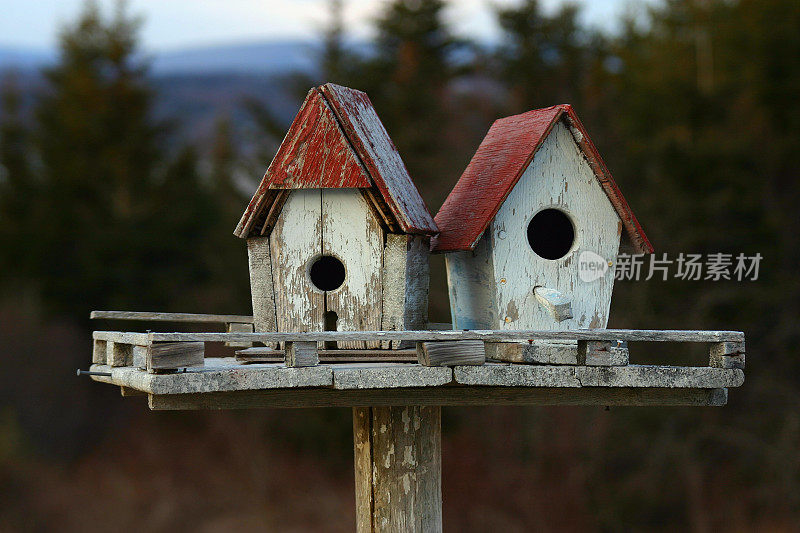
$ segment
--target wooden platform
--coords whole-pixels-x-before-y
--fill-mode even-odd
[[[216,323],[225,326],[225,333],[195,333],[95,331],[94,336],[93,379],[121,387],[123,396],[147,395],[151,409],[224,409],[270,407],[337,407],[513,405],[638,405],[725,406],[729,389],[744,383],[745,339],[741,331],[628,330],[516,331],[479,330],[457,331],[432,326],[424,331],[251,332],[250,317],[234,315],[193,315],[169,313],[94,312],[91,318]],[[646,342],[701,343],[708,345],[708,366],[628,365],[627,342],[646,346]],[[484,343],[487,357],[521,344],[530,347],[542,343],[572,343],[568,359],[540,364],[472,361],[475,366],[466,366],[457,356],[458,347]],[[357,341],[405,341],[406,345],[447,344],[454,362],[446,366],[425,366],[409,360],[417,350],[326,350],[322,346]],[[204,358],[204,343],[217,342],[240,348],[260,343],[267,346],[239,350],[237,358]],[[286,366],[284,351],[297,350],[300,344],[314,356],[308,366]],[[419,362],[432,364],[423,357]]]
[[[427,367],[406,363],[370,363],[321,365],[303,368],[289,368],[280,363],[264,364],[242,364],[231,358],[207,358],[204,367],[171,374],[153,374],[136,368],[92,365],[91,371],[108,373],[112,376],[92,376],[95,380],[123,387],[126,392],[137,391],[149,395],[149,404],[152,409],[224,409],[266,407],[291,407],[415,405],[662,405],[721,406],[727,402],[727,388],[740,386],[745,378],[741,369],[630,365],[623,367],[605,368],[578,366],[547,366],[489,363],[483,366],[457,367]]]

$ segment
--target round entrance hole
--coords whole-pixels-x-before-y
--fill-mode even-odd
[[[334,256],[328,255],[324,255],[315,260],[309,270],[309,276],[311,281],[316,288],[322,291],[332,291],[340,287],[343,283],[345,279],[345,268],[342,262]]]
[[[559,259],[567,255],[572,247],[575,239],[575,230],[572,222],[565,212],[553,208],[548,208],[539,212],[533,217],[528,226],[527,233],[528,242],[533,251],[542,258],[553,260]]]

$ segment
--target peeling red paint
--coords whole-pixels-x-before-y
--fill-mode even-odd
[[[653,249],[641,226],[627,203],[584,128],[569,104],[563,104],[496,120],[492,126],[456,185],[435,217],[440,234],[432,240],[432,250],[438,252],[469,250],[473,248],[505,200],[533,159],[536,152],[558,121],[563,118],[574,131],[577,143],[620,218],[635,250],[640,253],[652,253]]]
[[[365,93],[333,84],[328,84],[311,90],[302,105],[277,153],[245,211],[234,233],[240,237],[247,237],[260,225],[276,196],[269,191],[276,189],[326,188],[353,188],[370,189],[381,196],[400,229],[407,233],[433,235],[439,230],[411,179],[402,160]]]

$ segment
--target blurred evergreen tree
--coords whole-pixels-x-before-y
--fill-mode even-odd
[[[45,303],[55,311],[82,316],[92,307],[163,308],[177,305],[188,284],[207,279],[207,273],[197,271],[199,261],[193,256],[212,221],[205,216],[207,190],[200,181],[191,151],[184,151],[173,165],[163,151],[169,140],[165,126],[152,119],[153,95],[147,81],[147,64],[142,61],[138,45],[139,20],[128,15],[123,2],[118,3],[112,16],[106,18],[94,2],[87,2],[77,22],[65,28],[60,35],[58,64],[46,70],[47,90],[36,104],[37,146],[41,161],[41,193],[36,203],[40,208],[28,225],[37,237],[28,239],[26,250],[35,266],[30,274],[40,283]]]
[[[30,132],[22,116],[22,95],[14,77],[10,75],[4,79],[0,88],[0,271],[4,272],[6,280],[15,279],[24,274],[29,266],[29,257],[25,254],[21,254],[29,237],[26,225],[29,221],[31,211],[35,209],[37,193],[31,165]]]

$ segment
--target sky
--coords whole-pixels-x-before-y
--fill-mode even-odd
[[[291,38],[313,38],[318,36],[327,18],[326,0],[128,0],[131,12],[145,17],[142,35],[145,50],[164,51],[212,45],[229,44]],[[0,46],[19,48],[46,49],[54,47],[58,28],[76,17],[84,0],[0,0]],[[456,33],[491,40],[497,30],[491,15],[491,5],[513,4],[520,0],[451,0],[447,15]],[[345,0],[345,21],[349,32],[355,37],[363,37],[369,34],[369,22],[376,16],[385,0]],[[611,30],[615,17],[630,5],[630,0],[584,0],[584,21]],[[540,0],[546,11],[555,9],[565,0]],[[101,6],[108,8],[114,4],[114,0],[98,0]]]

